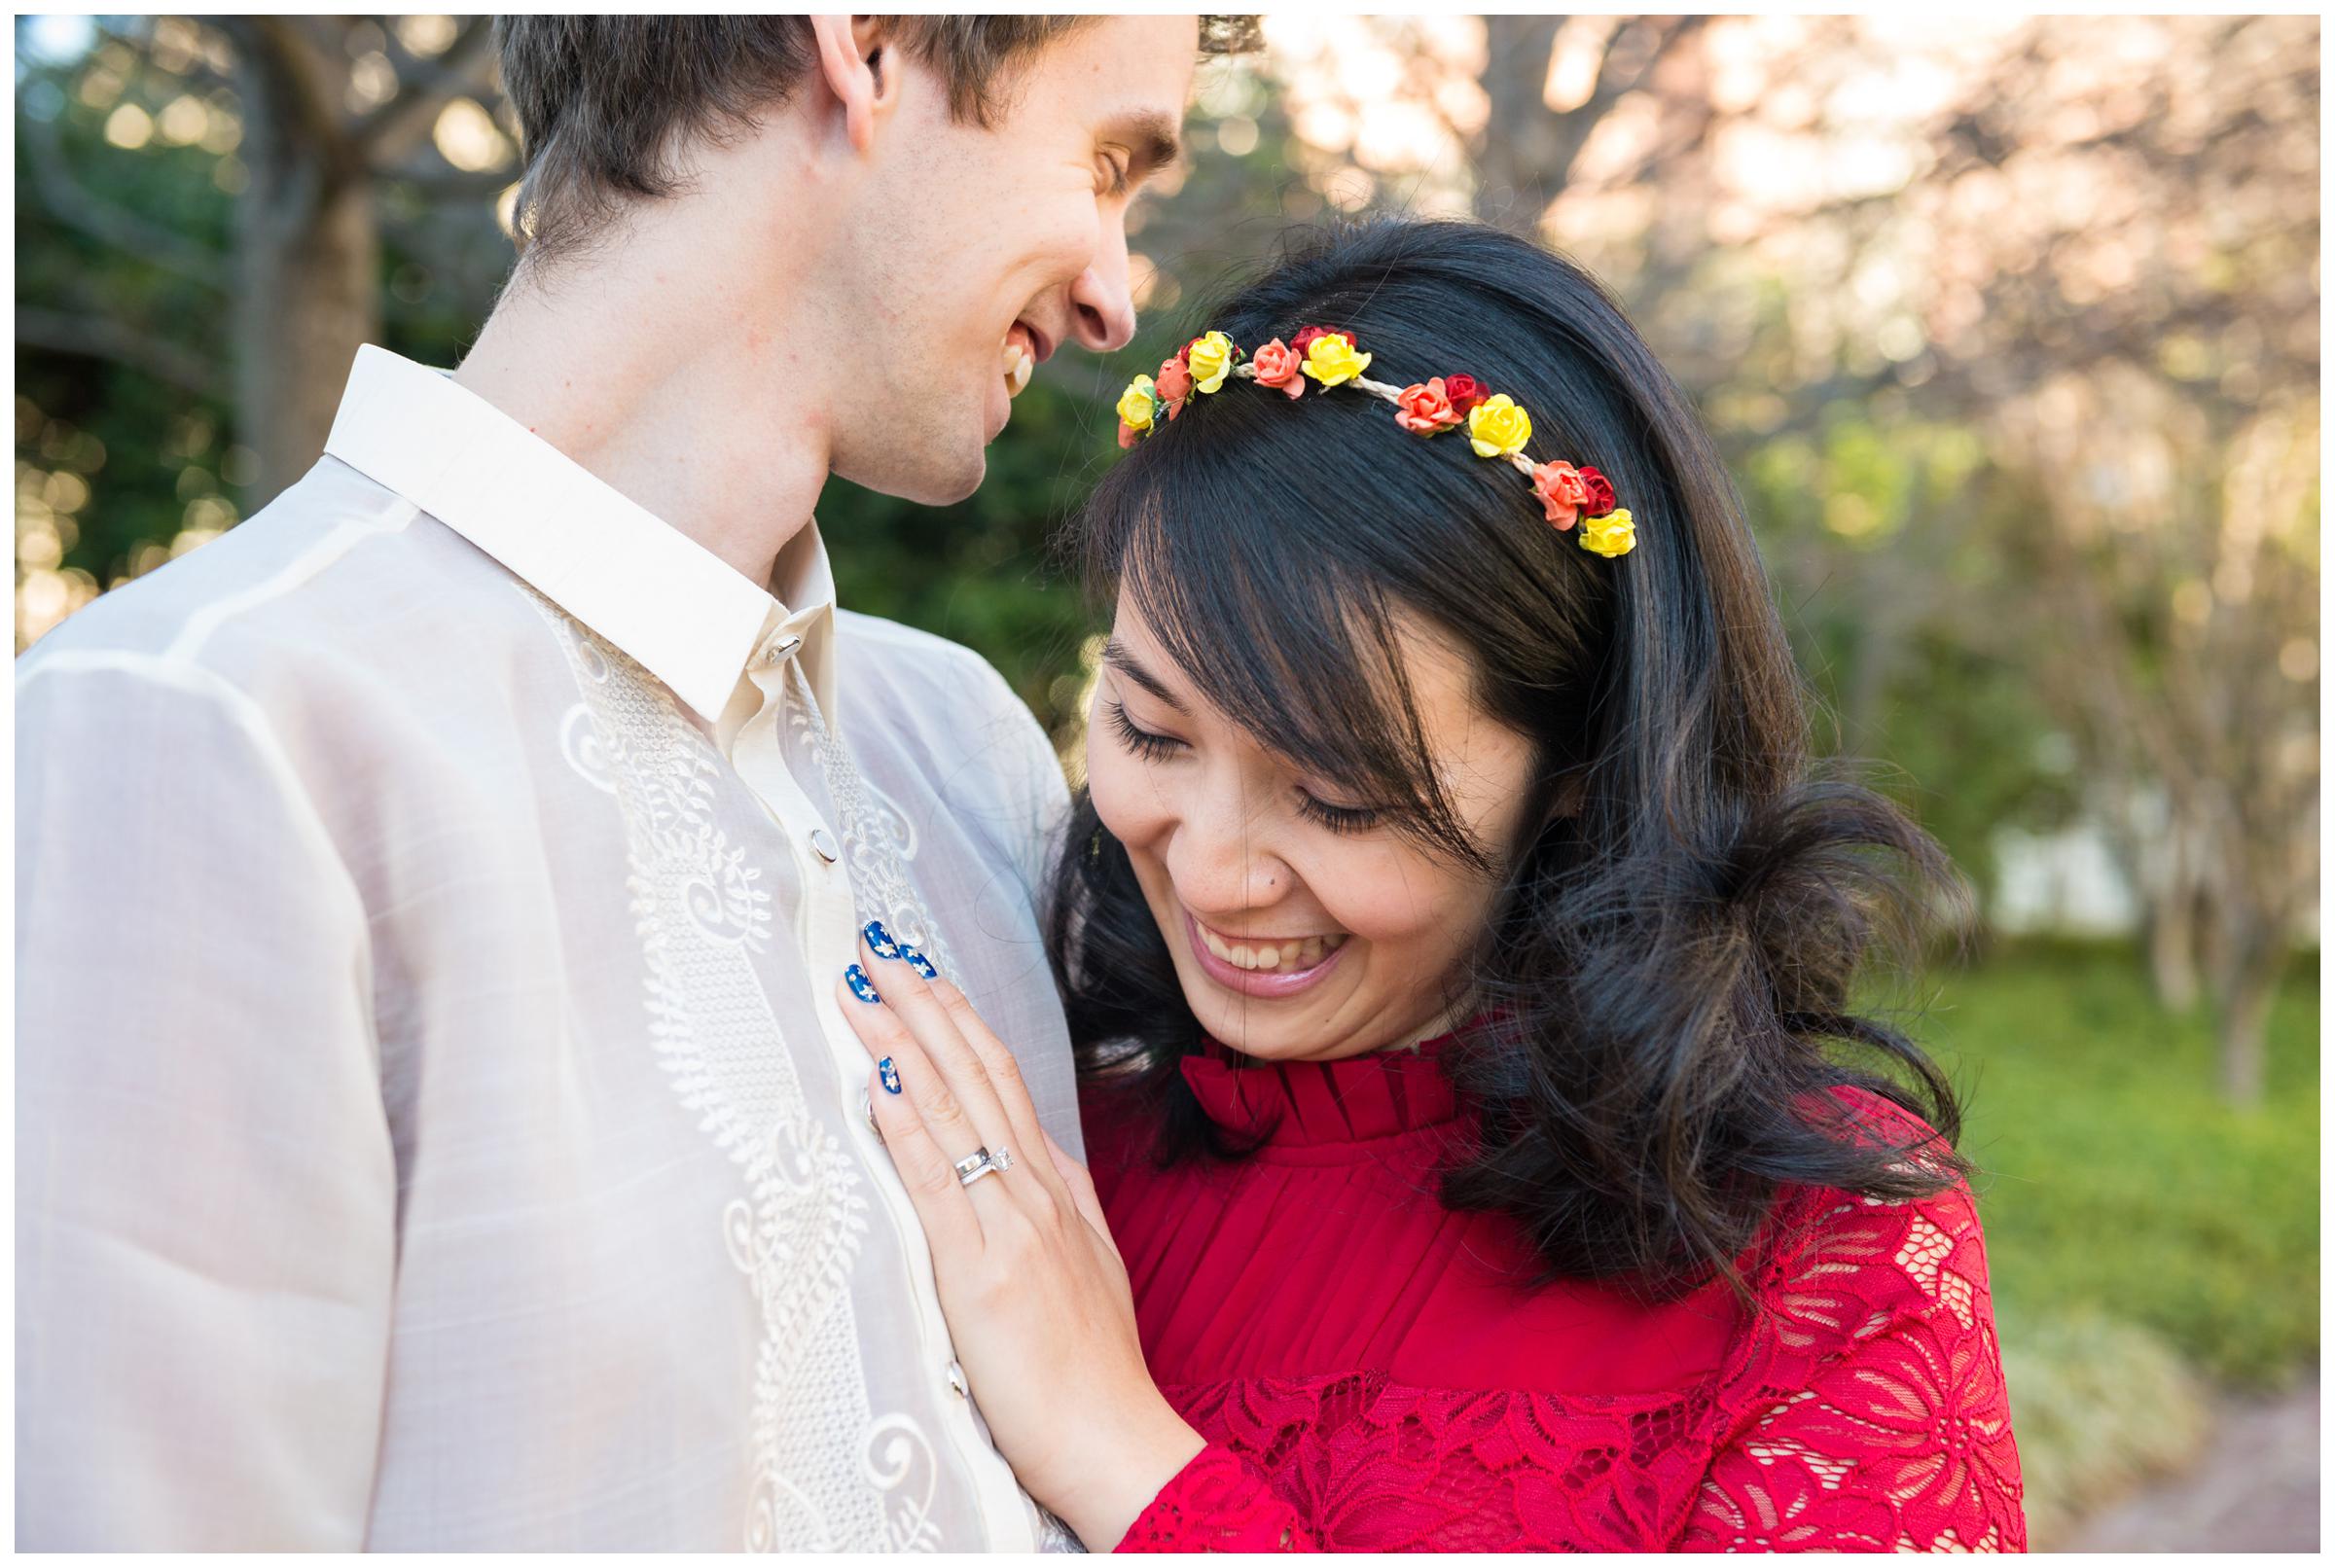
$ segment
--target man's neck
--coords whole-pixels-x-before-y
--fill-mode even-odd
[[[661,268],[655,255],[630,255],[612,267],[593,259],[539,287],[522,277],[508,289],[454,378],[621,493],[695,540],[759,586],[770,587],[774,559],[809,519],[829,472],[829,437],[815,409],[777,422],[778,428],[739,429],[736,410],[767,406],[772,385],[818,386],[808,365],[794,365],[785,322],[739,320],[735,335],[707,330],[725,303],[657,286],[664,276],[694,276],[696,268]]]

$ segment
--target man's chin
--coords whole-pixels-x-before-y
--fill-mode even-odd
[[[955,460],[942,460],[944,454],[928,449],[913,454],[894,451],[884,455],[890,460],[880,465],[836,467],[837,475],[869,490],[922,505],[939,507],[956,504],[976,493],[987,475],[986,448],[976,445],[962,454],[948,454]]]

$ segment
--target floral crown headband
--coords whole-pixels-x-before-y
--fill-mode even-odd
[[[1351,334],[1316,326],[1305,328],[1286,345],[1277,337],[1247,356],[1221,332],[1209,330],[1161,366],[1157,376],[1137,375],[1118,401],[1119,445],[1128,447],[1153,431],[1163,409],[1171,422],[1195,394],[1214,394],[1231,378],[1249,379],[1297,400],[1309,376],[1325,391],[1347,384],[1396,407],[1398,426],[1426,438],[1465,424],[1472,448],[1478,457],[1503,460],[1530,479],[1550,523],[1563,532],[1580,525],[1580,547],[1608,558],[1628,552],[1635,544],[1631,512],[1615,507],[1615,488],[1597,468],[1562,462],[1537,463],[1522,452],[1532,432],[1528,413],[1506,394],[1488,395],[1473,375],[1441,376],[1400,388],[1363,376],[1374,356],[1357,350]]]

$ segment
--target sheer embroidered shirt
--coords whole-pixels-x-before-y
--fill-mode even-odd
[[[18,665],[18,1532],[25,1548],[1011,1549],[1064,1544],[988,1442],[954,1369],[921,1231],[862,1109],[871,1064],[832,999],[865,918],[918,944],[1018,1051],[1042,1121],[1079,1153],[1071,1063],[1032,909],[1064,788],[1044,735],[982,659],[938,638],[838,610],[815,524],[786,548],[767,592],[441,374],[368,347],[357,362],[324,459],[277,501],[216,543],[99,601],[30,651]]]

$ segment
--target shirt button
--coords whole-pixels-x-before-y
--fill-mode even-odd
[[[767,648],[764,657],[765,662],[773,664],[779,662],[800,649],[803,639],[798,635],[790,633],[777,639]]]
[[[840,857],[840,849],[834,837],[824,826],[813,830],[809,837],[810,845],[822,859],[830,863],[836,862]]]
[[[969,1384],[960,1364],[952,1358],[948,1364],[946,1370],[947,1379],[952,1392],[960,1398],[969,1398]]]

